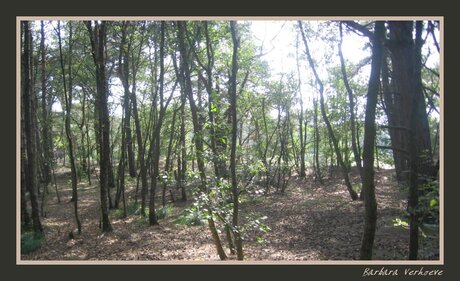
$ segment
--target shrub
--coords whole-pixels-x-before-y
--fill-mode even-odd
[[[39,234],[35,234],[34,232],[26,232],[21,235],[21,254],[27,254],[32,252],[35,251],[41,247],[44,239],[44,236]]]

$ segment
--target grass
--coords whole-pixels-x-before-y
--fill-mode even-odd
[[[27,254],[35,251],[41,247],[44,240],[44,236],[42,235],[38,235],[33,232],[26,232],[21,235],[21,254]]]

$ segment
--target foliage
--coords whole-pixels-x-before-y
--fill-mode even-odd
[[[161,208],[156,211],[157,219],[164,219],[172,215],[174,211],[174,207],[172,205],[168,205],[166,206]]]
[[[35,251],[41,247],[43,243],[45,238],[44,235],[35,234],[34,232],[26,232],[22,234],[21,235],[21,254],[27,254]]]

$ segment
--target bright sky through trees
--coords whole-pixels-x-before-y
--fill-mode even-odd
[[[313,82],[311,73],[304,54],[304,47],[298,34],[297,20],[250,20],[250,29],[253,34],[254,43],[263,55],[261,58],[268,63],[270,74],[269,79],[274,81],[279,80],[281,75],[286,79],[286,74],[291,74],[297,78],[296,59],[296,40],[299,40],[299,62],[302,84],[302,94],[305,106],[310,107],[312,99],[310,95],[316,91],[311,86]],[[328,80],[328,67],[340,65],[337,49],[338,38],[338,21],[306,21],[318,36],[308,35],[312,55],[316,60],[318,70],[323,79]],[[346,63],[357,64],[365,58],[370,57],[369,39],[350,32],[344,26],[344,37],[342,49]],[[113,109],[116,114],[121,116],[121,105],[118,98],[122,95],[123,91],[120,80],[115,77],[112,81],[110,102],[116,102],[116,108]],[[423,54],[430,54],[426,65],[432,67],[439,64],[439,56],[436,52],[431,35],[424,46]],[[356,78],[360,81],[367,82],[369,75],[370,63],[361,69]],[[54,111],[63,111],[58,100],[53,106]],[[439,38],[439,34],[435,35]]]

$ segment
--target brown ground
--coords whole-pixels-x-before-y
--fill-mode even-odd
[[[90,187],[86,182],[79,185],[79,203],[82,235],[75,234],[75,239],[69,239],[69,232],[75,229],[73,210],[73,204],[69,202],[71,191],[66,178],[58,174],[58,184],[62,202],[58,204],[53,192],[48,196],[47,215],[43,220],[46,237],[43,246],[34,252],[21,256],[21,260],[164,260],[215,261],[219,260],[213,245],[207,226],[191,226],[176,224],[175,220],[187,206],[183,203],[175,202],[173,214],[159,221],[159,226],[149,227],[148,222],[137,215],[130,215],[124,220],[112,213],[112,224],[114,229],[112,233],[102,234],[99,228],[99,191],[94,182]],[[273,193],[248,200],[242,205],[242,217],[249,215],[267,216],[266,224],[272,229],[261,237],[265,240],[261,243],[256,241],[256,233],[251,231],[244,242],[245,260],[358,260],[363,224],[364,203],[351,201],[338,172],[333,177],[325,180],[325,184],[321,186],[309,178],[292,180],[284,194]],[[408,230],[400,226],[394,226],[392,220],[403,215],[406,203],[392,178],[392,172],[388,170],[380,170],[377,174],[378,223],[374,247],[374,260],[397,260],[406,259],[408,252]],[[434,232],[427,235],[421,242],[420,259],[439,259],[438,234]],[[128,194],[133,195],[132,187]]]

